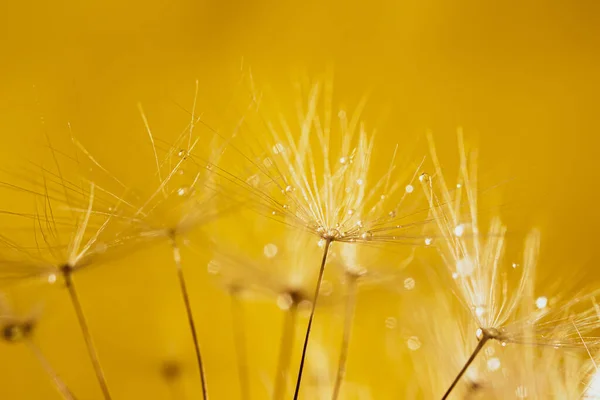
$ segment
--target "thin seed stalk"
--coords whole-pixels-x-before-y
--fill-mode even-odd
[[[348,282],[345,311],[344,323],[340,355],[338,363],[338,367],[333,391],[332,400],[337,400],[345,374],[348,355],[348,352],[353,322],[355,314],[357,291],[357,277],[347,273]]]
[[[69,266],[63,266],[62,271],[65,282],[80,328],[82,335],[84,339],[91,362],[94,369],[97,380],[103,394],[105,400],[111,400],[111,397],[104,373],[100,363],[96,348],[93,343],[92,337],[88,326],[82,306],[79,299],[72,275],[73,269]]]
[[[232,291],[231,296],[231,304],[232,318],[234,338],[238,369],[238,375],[240,387],[241,399],[246,400],[250,398],[250,389],[248,371],[247,359],[246,340],[244,326],[244,314],[242,305],[238,294],[236,291]]]
[[[46,358],[41,350],[31,339],[27,339],[25,342],[27,346],[36,358],[54,385],[58,392],[62,395],[63,399],[68,400],[76,400],[76,398]]]
[[[491,337],[484,333],[483,337],[479,341],[475,349],[469,358],[466,362],[463,367],[454,380],[442,398],[442,400],[447,399],[450,394],[466,371],[475,359],[478,354],[483,348],[487,341],[491,339]]]
[[[277,367],[273,399],[276,400],[282,400],[285,395],[287,387],[287,378],[289,367],[291,362],[292,348],[294,341],[296,326],[296,320],[298,307],[298,303],[294,300],[287,311],[285,313],[280,345],[279,356]]]
[[[312,302],[312,306],[304,341],[303,348],[296,385],[294,397],[294,400],[298,400],[302,377],[306,356],[307,349],[311,331],[312,325],[317,304],[318,296],[320,289],[324,272],[326,262],[329,250],[332,240],[331,238],[326,238],[325,243],[324,250],[319,272],[318,278]]]
[[[178,282],[179,282],[180,290],[184,303],[189,326],[194,345],[197,364],[199,371],[203,397],[204,400],[208,400],[206,381],[205,374],[197,332],[194,321],[191,306],[190,300],[184,275],[182,266],[180,250],[174,238],[172,238],[173,257],[176,266]]]

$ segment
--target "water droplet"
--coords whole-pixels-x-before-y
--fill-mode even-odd
[[[274,210],[271,212],[272,216],[277,216],[278,212],[277,214],[277,211]]]
[[[217,260],[210,260],[206,266],[209,274],[211,274],[215,275],[219,273],[220,270],[221,272],[221,266]]]
[[[388,317],[387,319],[386,317],[385,324],[386,328],[391,329],[395,329],[397,324],[397,322],[396,318],[392,317]]]
[[[284,152],[285,150],[284,146],[280,143],[276,143],[272,148],[273,153],[275,154],[279,154]]]
[[[363,227],[363,222],[360,220],[356,222],[356,224],[359,228]]]
[[[461,237],[464,233],[464,229],[465,229],[463,224],[458,224],[454,229],[454,235],[457,237]]]
[[[287,185],[285,188],[285,192],[288,193],[290,193],[294,191],[294,189],[291,185]]]
[[[397,211],[393,210],[389,212],[388,215],[391,218],[395,218],[396,216],[396,212]]]
[[[255,175],[252,175],[246,179],[246,183],[252,187],[256,188],[257,187],[259,186],[260,182],[260,178],[257,174],[253,174]]]
[[[520,399],[523,399],[528,397],[528,391],[526,387],[521,385],[517,387],[515,391],[515,396]]]
[[[452,278],[456,280],[459,276],[459,274],[455,272],[452,273]]]
[[[487,366],[488,370],[493,371],[495,371],[499,369],[501,365],[501,363],[499,359],[495,357],[491,358],[487,361]]]
[[[548,301],[547,297],[543,296],[541,296],[537,298],[535,302],[537,308],[540,309],[544,309],[548,305]]]
[[[433,243],[433,238],[428,237],[426,238],[425,239],[425,246],[431,246],[431,243]]]
[[[331,282],[326,280],[323,280],[321,284],[321,286],[319,290],[319,294],[324,296],[328,296],[332,294],[333,290],[333,286]]]
[[[348,160],[347,161],[347,157],[341,157],[339,160],[339,162],[343,165],[345,165],[346,164]]]
[[[467,277],[471,276],[475,268],[473,261],[467,256],[467,257],[458,260],[456,264],[456,269],[458,274],[463,277]]]
[[[347,116],[346,111],[342,110],[341,109],[338,113],[338,118],[343,119],[345,119]]]
[[[277,305],[280,309],[285,310],[289,310],[290,308],[293,304],[293,299],[291,295],[287,293],[283,294],[282,294],[277,297]]]
[[[373,236],[372,232],[368,231],[367,232],[363,232],[360,236],[361,239],[364,240],[370,240],[374,237]]]
[[[177,154],[179,156],[177,157],[183,158],[187,158],[188,154],[188,151],[184,149],[180,149],[182,150],[179,150]]]
[[[177,172],[177,174],[181,176],[185,174],[185,173],[184,169],[179,169]]]
[[[325,244],[326,244],[326,240],[321,238],[321,240],[320,238],[317,244],[319,246],[317,247],[324,248]]]
[[[419,181],[423,183],[429,182],[430,178],[428,174],[426,173],[422,173],[419,177]]]
[[[421,344],[420,339],[416,336],[411,336],[407,341],[407,348],[408,346],[409,350],[414,351],[418,350],[421,346]]]
[[[410,290],[414,289],[415,285],[415,280],[411,277],[409,277],[404,280],[404,287],[406,290]]]
[[[479,317],[483,316],[485,312],[485,308],[481,306],[477,306],[476,308],[475,306],[475,313],[477,317]]]
[[[387,195],[383,194],[380,196],[380,200],[383,200],[381,201],[385,200],[386,196]]]
[[[286,204],[285,204],[282,206],[284,210],[288,210],[289,208],[290,207]]]
[[[103,242],[98,242],[95,247],[95,253],[100,254],[106,253],[107,249],[108,251],[108,246]]]
[[[272,160],[268,157],[264,159],[263,160],[263,164],[266,168],[270,168],[274,165],[273,164]]]
[[[414,187],[410,184],[405,187],[406,194],[407,193],[412,193],[414,191]]]
[[[347,214],[351,216],[352,215],[354,214],[354,210],[353,209],[349,209],[347,212]]]
[[[356,180],[357,185],[361,186],[361,184],[362,186],[364,182],[363,179],[360,178]]]
[[[53,284],[55,283],[57,279],[57,275],[53,273],[52,273],[48,275],[47,280],[49,284]]]
[[[190,190],[191,189],[187,186],[183,186],[178,189],[177,190],[177,195],[180,196],[184,196],[188,194]]]
[[[325,234],[325,238],[328,239],[336,239],[340,237],[340,232],[338,229],[332,228],[334,229],[329,229]]]
[[[508,342],[502,341],[501,344],[502,347],[506,347],[507,343]]]
[[[264,255],[268,258],[272,258],[276,256],[278,252],[278,248],[275,244],[271,243],[268,243],[270,244],[265,245],[263,251]]]
[[[512,268],[515,269],[520,266],[519,265],[518,263],[517,263],[512,263]]]
[[[460,189],[462,186],[463,185],[459,183],[455,186]]]

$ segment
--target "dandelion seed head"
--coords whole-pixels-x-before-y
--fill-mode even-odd
[[[411,336],[407,341],[407,346],[409,350],[414,351],[418,350],[421,346],[421,344],[420,339],[416,336]]]

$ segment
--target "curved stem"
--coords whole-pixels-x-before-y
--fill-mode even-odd
[[[70,297],[73,306],[76,314],[82,335],[85,341],[89,356],[91,361],[100,387],[104,397],[107,400],[111,400],[111,396],[108,387],[102,368],[99,361],[98,355],[91,336],[90,332],[78,295],[72,276],[72,267],[66,266],[61,269]]]
[[[356,305],[357,287],[357,277],[348,274],[347,276],[349,280],[347,290],[346,306],[344,324],[341,348],[333,394],[332,396],[332,400],[337,400],[341,387],[342,382],[345,375],[348,352],[349,345]]]
[[[312,301],[312,306],[304,341],[303,348],[299,370],[297,377],[296,387],[295,389],[294,400],[298,399],[306,355],[307,348],[308,344],[315,312],[319,293],[327,258],[332,239],[326,239],[324,250],[319,272],[317,283]]]
[[[49,377],[56,388],[61,394],[64,399],[69,400],[77,400],[73,394],[51,365],[44,355],[41,350],[31,339],[27,339],[25,342],[27,346],[32,352],[43,368]]]
[[[241,398],[245,400],[250,399],[250,392],[247,361],[246,341],[244,327],[244,318],[243,307],[237,293],[232,291],[231,296],[231,305],[233,328],[234,339],[237,358],[238,370]]]
[[[285,313],[280,345],[279,358],[277,366],[273,400],[282,400],[285,395],[288,371],[291,361],[292,349],[296,327],[296,320],[298,305],[296,301],[293,301],[289,309]]]
[[[172,238],[173,256],[176,267],[178,280],[182,296],[184,303],[189,326],[194,345],[196,358],[200,376],[203,398],[204,400],[208,399],[205,375],[198,338],[197,332],[194,321],[191,306],[190,300],[185,280],[182,266],[180,250],[174,238]]]
[[[475,349],[469,358],[466,362],[463,367],[454,380],[442,398],[442,400],[447,399],[450,394],[468,368],[475,359],[478,354],[482,349],[486,343],[490,338],[488,335],[484,334],[482,338],[478,343]]]

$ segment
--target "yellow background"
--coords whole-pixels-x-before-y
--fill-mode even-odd
[[[431,128],[443,159],[455,166],[455,128],[462,125],[469,141],[479,148],[481,174],[489,185],[510,180],[502,197],[510,230],[519,238],[533,225],[542,229],[541,287],[581,286],[582,276],[592,283],[599,275],[596,266],[600,168],[597,164],[600,126],[597,109],[600,90],[600,5],[593,1],[548,2],[528,1],[483,2],[473,1],[275,1],[121,2],[113,1],[10,2],[0,5],[0,141],[3,168],[16,168],[17,158],[36,159],[45,153],[43,131],[47,131],[57,148],[68,148],[69,122],[75,135],[114,172],[131,182],[152,160],[136,103],[141,102],[157,136],[171,141],[188,122],[196,78],[199,82],[198,110],[221,122],[237,113],[227,105],[243,72],[251,69],[262,83],[285,86],[299,73],[315,77],[332,69],[337,100],[352,107],[368,91],[369,98],[365,119],[378,130],[379,147],[393,142],[409,148]],[[182,360],[185,398],[200,398],[191,351],[167,245],[138,253],[134,258],[88,271],[80,276],[81,295],[115,399],[167,399],[170,393],[158,373],[162,361]],[[189,270],[189,279],[195,281],[193,299],[205,351],[211,399],[238,398],[228,299],[205,275],[204,266]],[[385,319],[397,311],[383,295],[359,299],[357,330],[353,340],[348,379],[372,386],[375,399],[397,398],[397,383],[410,373],[401,363],[384,356]],[[65,292],[57,289],[43,299],[45,315],[36,338],[52,363],[82,400],[100,398]],[[40,368],[23,346],[0,344],[0,399],[58,399]],[[261,379],[273,373],[281,316],[271,304],[252,307],[248,315],[254,398],[265,398]]]

